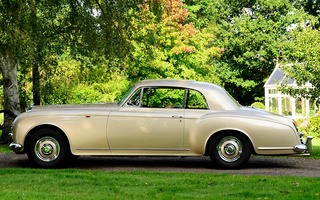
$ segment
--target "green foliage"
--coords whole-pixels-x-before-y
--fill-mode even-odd
[[[41,87],[43,96],[42,100],[42,104],[65,104],[84,103],[107,102],[112,102],[121,98],[125,90],[130,86],[130,82],[126,78],[126,77],[119,72],[112,62],[103,59],[95,65],[94,60],[91,58],[81,56],[77,60],[72,58],[67,51],[63,56],[57,57],[52,56],[51,58],[47,60],[48,65],[41,72],[43,79]]]
[[[200,31],[195,28],[192,23],[186,23],[186,19],[189,14],[182,6],[181,2],[178,0],[171,1],[161,1],[161,10],[163,14],[160,18],[152,12],[148,3],[141,4],[141,8],[137,17],[132,20],[131,25],[132,36],[130,40],[132,47],[130,55],[129,53],[126,68],[129,79],[155,79],[159,78],[190,79],[219,83],[213,66],[207,64],[211,56],[218,56],[219,48],[207,48],[208,44],[213,40],[213,35],[204,30]]]
[[[10,149],[9,151],[8,144],[4,144],[6,145],[0,145],[0,153],[13,153]],[[1,135],[1,130],[0,132],[0,137]]]
[[[265,105],[263,103],[259,102],[253,102],[255,103],[251,104],[251,106],[257,108],[266,110],[265,109]]]
[[[319,97],[319,57],[319,30],[308,26],[317,27],[317,11],[319,6],[317,2],[307,1],[271,0],[238,1],[224,0],[180,0],[146,1],[139,0],[99,1],[92,0],[80,1],[0,1],[0,51],[9,50],[13,53],[19,64],[19,84],[21,107],[26,108],[33,100],[34,88],[33,79],[39,78],[42,104],[80,103],[113,101],[117,99],[137,80],[162,78],[187,79],[216,83],[222,86],[243,105],[249,105],[263,97],[263,85],[273,69],[276,58],[283,63],[296,63],[286,72],[301,85],[308,81],[314,85],[314,89],[301,91],[285,88],[289,93],[305,96]],[[33,77],[32,69],[39,66],[40,77]],[[297,29],[292,30],[295,25],[299,25]],[[0,101],[4,98],[0,94]]]
[[[275,66],[275,61],[280,55],[282,44],[287,41],[288,32],[287,28],[293,24],[312,19],[313,17],[306,14],[302,8],[295,8],[293,3],[288,0],[266,0],[244,1],[218,0],[211,1],[207,0],[185,0],[186,7],[191,13],[190,19],[194,22],[195,26],[201,28],[206,27],[208,31],[216,36],[212,45],[225,49],[219,58],[212,58],[210,64],[214,66],[224,88],[243,105],[251,105],[256,97],[261,98],[264,94],[263,86],[266,80],[272,72]]]
[[[283,57],[285,57],[287,62],[291,62],[291,65],[285,67],[284,69],[288,76],[289,76],[296,81],[297,87],[289,87],[285,81],[281,86],[280,84],[280,90],[285,93],[291,94],[293,96],[300,96],[309,99],[316,100],[320,95],[320,34],[319,30],[314,29],[310,27],[302,27],[294,30],[290,33],[290,37],[283,47]],[[312,84],[312,88],[303,87],[308,84]],[[313,21],[309,22],[312,24]]]
[[[319,113],[314,114],[316,115],[311,116],[306,119],[300,119],[297,121],[299,126],[299,130],[307,135],[310,135],[316,138],[320,138],[320,117]]]

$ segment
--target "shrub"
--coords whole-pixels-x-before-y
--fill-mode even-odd
[[[259,102],[253,102],[255,103],[251,104],[251,106],[257,108],[261,109],[265,109],[265,105],[263,103]]]
[[[302,119],[298,120],[299,130],[304,133],[308,135],[310,135],[316,138],[320,138],[320,117],[319,113],[314,114],[316,115],[311,116],[306,119]]]

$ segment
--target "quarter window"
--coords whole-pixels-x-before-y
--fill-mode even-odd
[[[193,90],[189,90],[188,95],[187,102],[187,106],[185,107],[192,109],[208,109],[206,101],[203,96],[202,94],[197,91]]]

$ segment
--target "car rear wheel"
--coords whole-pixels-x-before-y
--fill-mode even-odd
[[[246,137],[238,133],[224,133],[218,135],[211,140],[209,151],[209,155],[214,164],[215,165],[220,168],[231,169],[235,169],[243,167],[247,162],[250,158],[251,154],[251,144]]]
[[[27,145],[27,150],[28,158],[33,162],[39,166],[46,168],[52,167],[56,167],[64,163],[67,159],[68,151],[66,142],[64,138],[58,133],[55,130],[46,128],[47,129],[42,129],[35,132],[31,137]]]

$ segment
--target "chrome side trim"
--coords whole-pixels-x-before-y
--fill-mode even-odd
[[[110,150],[133,150],[148,151],[189,151],[192,149],[148,149],[132,148],[110,148]]]
[[[313,151],[312,142],[313,137],[311,136],[307,136],[305,142],[303,143],[302,141],[302,144],[296,145],[293,147],[259,147],[258,150],[293,150],[298,153],[301,153],[299,154],[290,154],[293,156],[298,156],[305,157],[310,156],[310,155],[312,152]],[[302,139],[302,134],[304,133],[299,134],[301,137],[301,141]]]
[[[191,149],[147,149],[131,148],[109,148],[111,149],[107,148],[76,148],[76,150],[131,150],[146,151],[191,151]]]
[[[258,150],[291,150],[294,148],[292,147],[259,147]]]
[[[76,148],[76,150],[111,150],[108,148]]]
[[[286,155],[284,156],[293,157],[309,157],[310,155],[310,153],[299,153],[301,154],[298,153],[296,154],[292,154]]]

